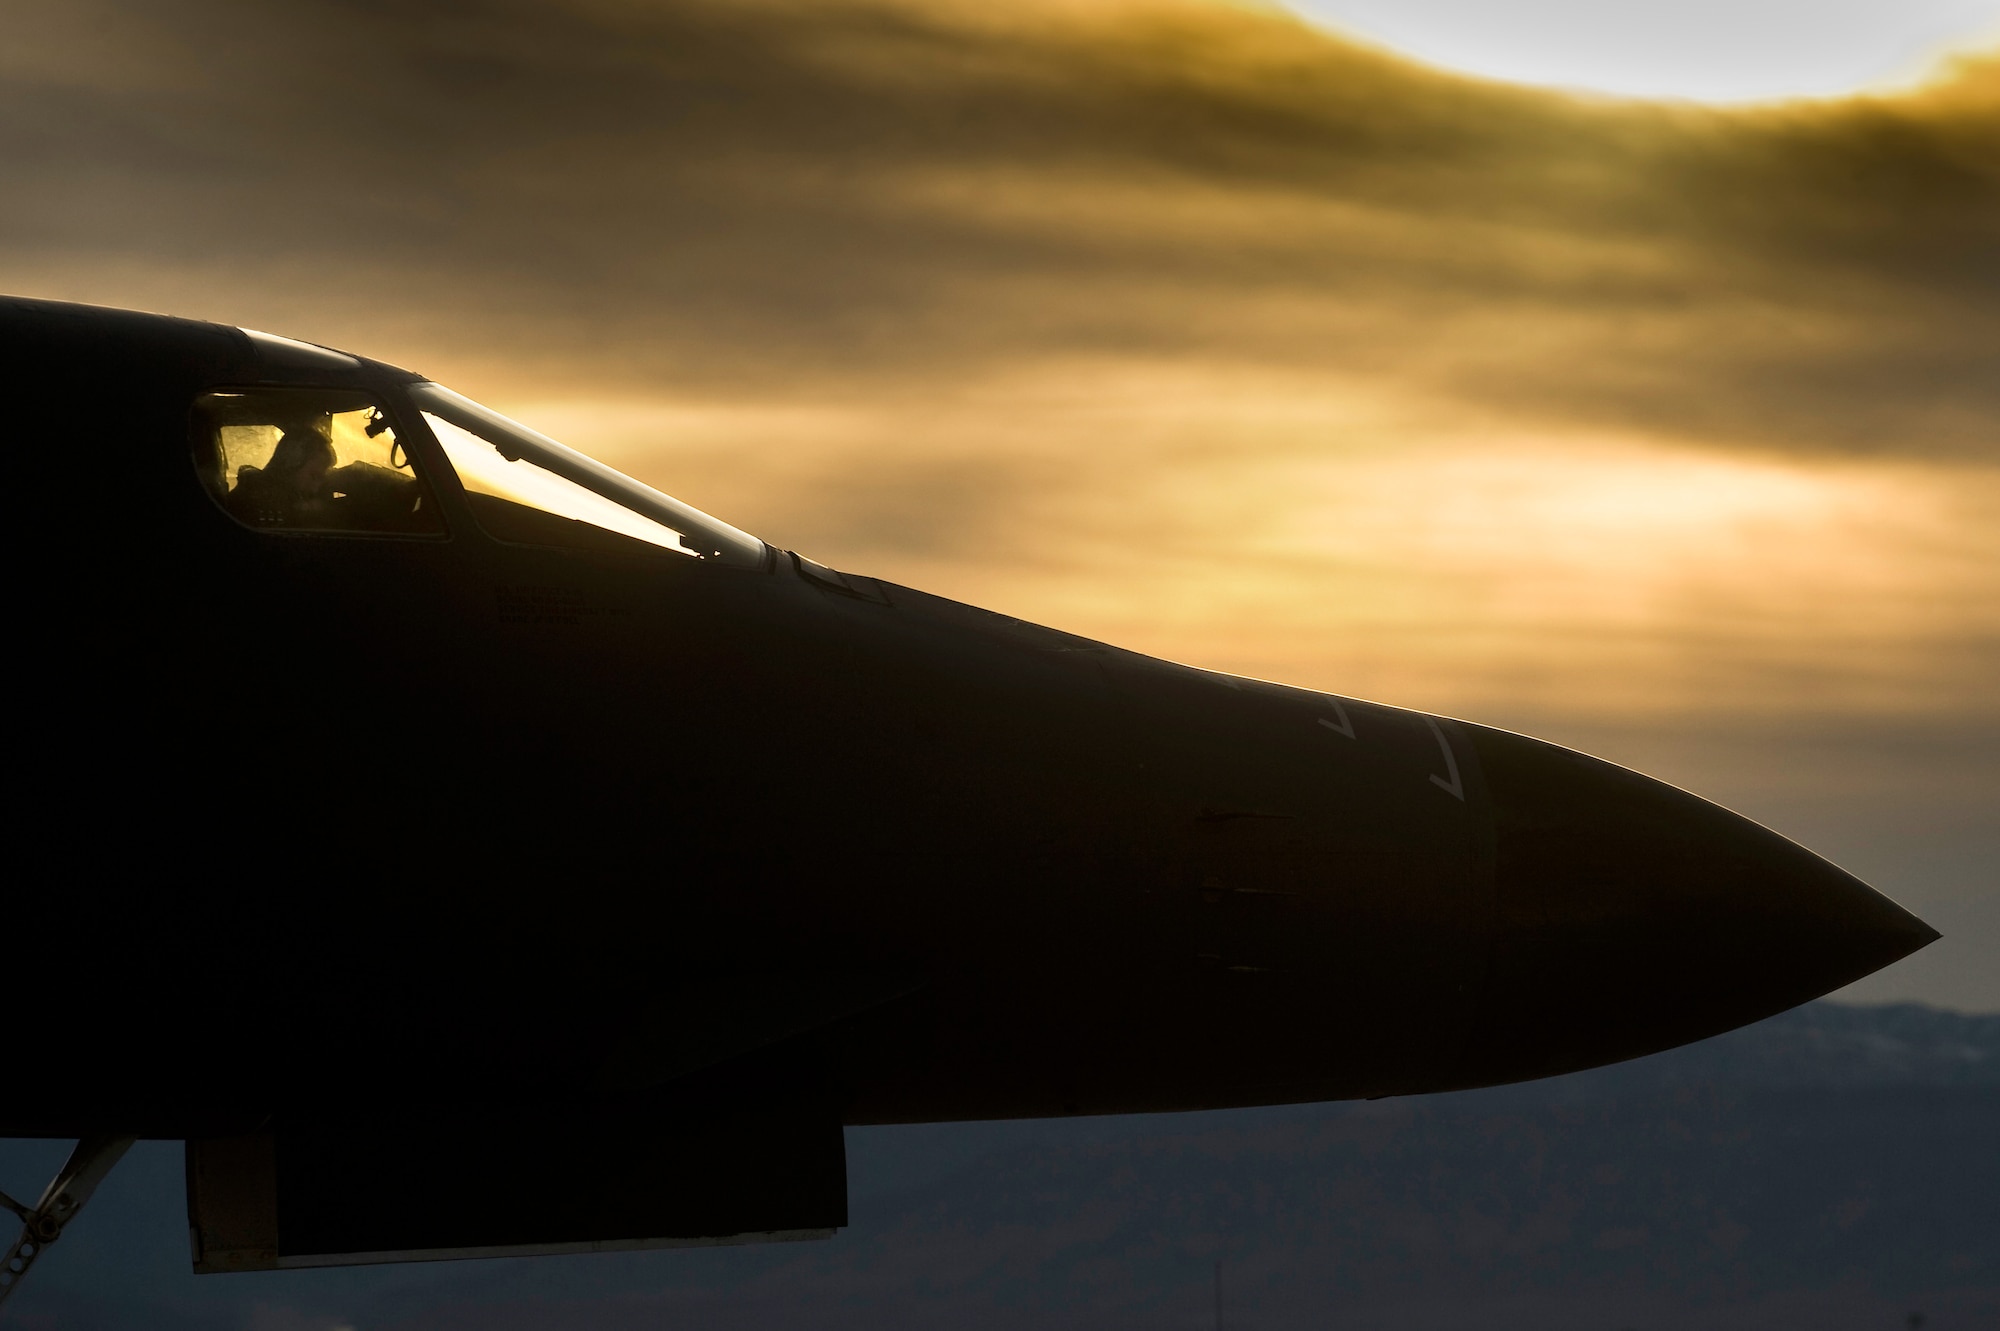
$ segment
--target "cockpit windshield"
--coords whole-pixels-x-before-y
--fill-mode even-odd
[[[765,543],[437,384],[424,381],[408,390],[468,492],[476,519],[493,537],[526,543],[595,548],[623,544],[617,538],[635,539],[681,555],[742,567],[761,567],[766,557]]]

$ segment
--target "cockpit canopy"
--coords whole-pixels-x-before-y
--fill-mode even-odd
[[[427,382],[411,385],[410,394],[462,482],[481,526],[498,539],[537,544],[555,543],[551,523],[580,523],[643,541],[677,553],[737,566],[761,566],[766,552],[763,542],[437,384]]]
[[[351,389],[259,387],[204,392],[193,407],[196,468],[221,507],[249,527],[271,531],[422,536],[446,531],[433,491],[385,404],[366,392]],[[490,536],[506,542],[586,549],[629,549],[632,540],[680,556],[741,567],[761,567],[766,557],[765,543],[438,384],[418,381],[406,391],[462,486],[477,524]]]

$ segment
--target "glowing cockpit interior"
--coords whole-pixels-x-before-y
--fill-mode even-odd
[[[445,530],[432,496],[380,403],[372,396],[343,389],[267,388],[211,391],[198,397],[192,411],[196,467],[213,496],[226,512],[249,527],[272,531],[385,535],[441,535]]]

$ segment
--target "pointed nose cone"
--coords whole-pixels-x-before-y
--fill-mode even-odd
[[[1939,937],[1935,931],[1869,886],[1779,835],[1693,795],[1600,760],[1522,736],[1470,726],[1494,810],[1498,934],[1479,1024],[1468,1047],[1465,1084],[1484,1084],[1564,1072],[1649,1053],[1731,1029],[1824,994],[1907,956]]]

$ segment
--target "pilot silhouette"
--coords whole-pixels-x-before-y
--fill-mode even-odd
[[[297,424],[286,427],[265,467],[242,466],[225,504],[233,514],[251,525],[263,527],[325,526],[331,516],[328,478],[338,460],[329,438],[314,426]]]

